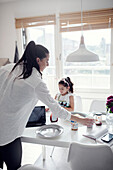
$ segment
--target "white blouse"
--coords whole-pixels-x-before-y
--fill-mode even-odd
[[[42,101],[45,104],[50,108],[53,114],[55,114],[55,117],[59,117],[60,118],[69,120],[71,116],[70,112],[60,106],[51,96],[44,82],[41,78],[41,76],[39,72],[34,68],[30,77],[26,79],[15,79],[16,77],[22,73],[22,66],[18,66],[9,76],[9,74],[12,69],[14,65],[15,64],[9,64],[0,68],[0,146],[5,145],[11,142],[22,135],[23,132],[29,117],[32,111],[37,103],[38,100]]]
[[[57,100],[59,104],[63,105],[65,108],[65,106],[68,107],[70,106],[70,96],[73,96],[73,93],[69,92],[65,95],[61,95],[60,93],[57,93],[56,97],[56,101]]]

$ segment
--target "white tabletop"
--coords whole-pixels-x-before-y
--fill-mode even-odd
[[[51,139],[47,139],[39,137],[36,133],[36,129],[40,128],[41,127],[26,128],[22,136],[22,142],[25,142],[38,144],[47,145],[63,147],[69,147],[70,143],[76,141],[76,142],[87,143],[87,144],[90,143],[94,144],[95,142],[94,140],[84,137],[83,134],[84,134],[88,131],[90,131],[90,128],[88,128],[85,126],[81,125],[79,126],[77,131],[75,131],[71,130],[71,123],[68,121],[59,119],[55,124],[62,126],[64,128],[64,132],[59,136]],[[47,124],[51,124],[51,122],[49,120],[49,114],[47,117]],[[53,122],[52,124],[54,124]]]

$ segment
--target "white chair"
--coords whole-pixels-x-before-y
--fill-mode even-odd
[[[83,107],[82,104],[82,100],[81,96],[75,96],[75,109],[73,109],[77,112],[82,112]]]
[[[100,100],[93,100],[90,106],[89,112],[99,112],[106,113],[106,101]]]
[[[108,145],[102,144],[103,145],[95,144],[87,144],[75,143],[71,143],[70,145],[68,157],[68,163],[69,161],[72,169],[73,170],[113,170],[113,153]]]
[[[46,170],[41,168],[40,168],[34,165],[29,164],[25,164],[27,165],[24,165],[17,170]]]

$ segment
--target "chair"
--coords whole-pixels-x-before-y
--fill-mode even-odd
[[[27,165],[24,165],[17,170],[46,170],[41,168],[40,168],[34,165],[29,164],[25,164]]]
[[[70,145],[68,157],[68,162],[70,162],[70,167],[71,165],[72,170],[112,170],[113,168],[113,153],[108,145],[102,144],[101,145],[97,144],[87,144],[75,143],[71,143]]]
[[[77,112],[82,112],[82,98],[79,96],[75,96],[75,109],[73,109]]]
[[[100,100],[93,100],[90,106],[89,112],[99,112],[106,113],[106,101]]]

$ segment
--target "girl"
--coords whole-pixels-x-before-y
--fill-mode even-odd
[[[59,81],[58,86],[59,84],[59,89],[60,93],[58,93],[55,97],[55,98],[61,106],[65,108],[66,110],[70,111],[74,111],[74,103],[73,88],[73,83],[72,83],[70,78],[68,76],[67,78],[63,78],[63,79]]]

